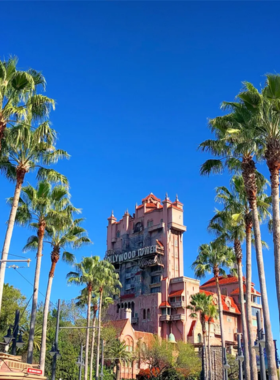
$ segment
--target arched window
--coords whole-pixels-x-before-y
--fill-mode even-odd
[[[200,333],[197,335],[197,339],[198,343],[201,343],[202,342],[202,338]]]
[[[146,318],[146,311],[147,310],[143,309],[143,320],[147,319]]]
[[[150,309],[147,309],[147,318],[149,321],[150,317]]]
[[[120,305],[118,303],[117,308],[117,313],[119,313]]]

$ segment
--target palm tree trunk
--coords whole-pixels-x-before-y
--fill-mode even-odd
[[[273,233],[274,251],[275,271],[275,275],[276,287],[278,304],[279,318],[280,322],[280,229],[279,206],[279,169],[275,168],[270,170],[271,174],[271,189],[272,205],[273,227]]]
[[[223,320],[223,313],[222,300],[220,288],[219,283],[219,268],[214,268],[214,274],[216,282],[216,286],[218,298],[219,319],[220,321],[221,338],[222,348],[222,362],[223,364],[225,359],[224,354],[225,349],[226,351],[225,341],[224,330],[223,325],[224,327]]]
[[[209,380],[211,380],[212,363],[211,362],[211,352],[210,335],[210,327],[211,329],[210,322],[210,317],[208,320],[208,364],[209,362],[208,367],[209,374],[208,377],[209,375]]]
[[[6,264],[3,260],[7,260],[11,241],[18,206],[22,186],[26,172],[26,169],[17,170],[17,180],[14,194],[13,201],[11,209],[7,228],[3,247],[1,260],[2,260],[1,264],[0,273],[0,313],[1,315],[1,310],[3,294],[4,280],[5,276]]]
[[[245,377],[245,379],[250,380],[250,369],[249,356],[248,339],[247,328],[245,311],[244,300],[243,278],[242,267],[242,253],[241,254],[237,254],[238,279],[239,285],[239,290],[240,304],[241,312],[242,330],[243,334],[244,352]],[[241,252],[241,246],[240,241],[238,241],[239,249]],[[234,245],[236,246],[237,242],[235,240]]]
[[[91,346],[91,350],[90,365],[90,380],[92,380],[93,366],[94,352],[95,334],[96,318],[96,314],[97,310],[94,310],[93,326]]]
[[[275,357],[275,348],[271,328],[270,315],[268,301],[265,273],[263,259],[261,235],[260,229],[259,218],[256,200],[257,188],[255,174],[255,162],[250,158],[243,158],[242,169],[242,173],[247,194],[249,204],[252,211],[254,235],[255,239],[255,246],[258,270],[259,279],[262,297],[262,301],[264,321],[264,326],[266,334],[266,350],[269,376],[270,380],[278,380]]]
[[[120,368],[120,361],[118,360],[116,360],[116,380],[120,380],[120,373],[121,375],[120,371],[121,373]]]
[[[246,312],[248,332],[249,348],[250,361],[251,375],[251,380],[258,380],[258,373],[256,359],[256,353],[253,348],[254,344],[254,337],[252,319],[251,293],[252,272],[251,251],[252,243],[251,241],[252,237],[251,233],[252,223],[250,219],[247,223],[246,219]]]
[[[207,380],[208,380],[208,373],[209,375],[208,368],[209,370],[208,363],[208,353],[207,355],[206,333],[205,323],[206,322],[202,323],[203,335],[203,352],[204,358],[203,363],[204,361],[204,367],[206,368],[203,368],[204,375],[204,379]]]
[[[37,233],[38,237],[38,247],[36,263],[35,277],[34,280],[33,295],[30,326],[28,346],[27,359],[27,363],[32,364],[33,358],[33,349],[34,341],[35,327],[37,308],[38,300],[39,284],[41,265],[43,246],[43,242],[45,230],[45,222],[41,222]]]
[[[45,301],[43,318],[42,335],[41,347],[40,360],[40,368],[42,371],[43,376],[44,376],[45,368],[46,346],[47,325],[48,319],[49,308],[51,291],[52,287],[53,279],[56,265],[59,259],[59,249],[55,248],[54,248],[51,256],[52,262],[51,270],[50,270]]]
[[[92,292],[92,288],[91,284],[89,284],[87,289],[88,291],[88,296],[87,315],[87,326],[86,335],[85,354],[85,364],[84,379],[87,380],[88,380],[88,360],[89,342],[89,330],[91,318],[91,306]]]
[[[98,335],[97,342],[96,359],[96,380],[99,380],[99,365],[100,347],[100,343],[101,325],[101,318],[102,304],[102,300],[103,290],[101,287],[100,292],[99,306],[98,319]]]

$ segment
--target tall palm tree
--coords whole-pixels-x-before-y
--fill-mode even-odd
[[[119,280],[119,275],[115,272],[115,268],[112,264],[105,260],[99,262],[97,269],[96,276],[97,286],[99,290],[99,298],[98,321],[98,334],[97,339],[96,362],[96,371],[95,375],[97,380],[98,380],[99,376],[99,368],[100,346],[101,322],[102,314],[102,309],[104,292],[111,294],[116,293],[121,286],[121,282]]]
[[[115,364],[116,368],[116,380],[120,380],[121,378],[121,363],[124,362],[129,362],[133,360],[133,357],[131,352],[129,352],[125,343],[126,342],[121,342],[120,340],[116,339],[110,346],[108,352],[108,359],[112,360]]]
[[[22,195],[20,199],[16,217],[16,222],[25,226],[30,226],[37,231],[37,242],[38,246],[36,258],[36,267],[35,272],[32,305],[30,323],[27,362],[32,364],[33,354],[33,347],[35,327],[39,288],[39,284],[43,246],[43,242],[46,228],[50,227],[53,221],[54,217],[64,217],[78,211],[71,204],[69,198],[70,196],[67,188],[61,185],[58,185],[52,188],[51,184],[47,180],[39,182],[36,188],[29,185],[23,188],[22,189]]]
[[[91,302],[92,308],[91,306],[93,316],[92,319],[92,329],[91,348],[90,363],[90,367],[89,374],[90,380],[92,380],[93,374],[93,370],[94,350],[96,331],[96,320],[98,308],[98,290],[93,290],[93,293]],[[76,297],[77,302],[76,303],[77,306],[87,306],[88,298],[87,292],[87,288],[84,288],[81,292],[80,296]],[[113,303],[113,301],[112,297],[106,296],[104,297],[103,298],[103,307],[106,309],[109,305]]]
[[[58,173],[52,169],[48,169],[42,166],[57,162],[61,158],[69,158],[68,154],[64,151],[55,149],[54,144],[56,135],[54,130],[51,129],[48,122],[44,122],[35,129],[24,123],[8,129],[6,135],[2,148],[0,159],[0,170],[5,174],[8,179],[14,180],[16,184],[7,228],[2,253],[2,260],[0,272],[0,313],[2,300],[4,279],[7,259],[9,250],[17,211],[22,187],[26,174],[31,171],[37,170],[37,179],[46,179],[52,182],[60,182],[66,185],[67,181],[66,177]]]
[[[228,195],[227,202],[223,197],[225,208],[221,211],[216,210],[216,214],[211,220],[209,224],[209,230],[215,232],[221,238],[229,241],[233,243],[237,266],[239,289],[239,295],[241,314],[244,348],[245,379],[250,380],[249,348],[248,343],[248,333],[246,319],[244,296],[242,261],[242,249],[241,244],[245,237],[244,219],[241,218],[240,222],[233,222],[232,216],[239,212],[242,206],[239,202],[238,197],[235,197],[235,194],[231,194],[227,188],[223,187],[221,191],[218,187],[218,196],[222,197],[224,195]]]
[[[277,294],[279,314],[280,321],[280,227],[279,204],[279,180],[280,158],[280,93],[279,89],[280,81],[280,74],[274,75],[268,74],[266,77],[266,85],[261,93],[250,83],[245,83],[245,90],[238,95],[239,100],[247,107],[256,118],[255,130],[261,141],[258,148],[262,151],[262,158],[265,160],[271,176],[271,192],[272,204],[273,226],[274,257],[275,261],[275,274]]]
[[[251,302],[251,284],[252,280],[251,259],[251,240],[252,216],[248,204],[243,178],[237,175],[232,178],[231,185],[231,189],[224,187],[218,187],[216,190],[216,200],[224,205],[224,212],[218,212],[212,220],[214,229],[234,243],[236,258],[237,258],[241,308],[242,318],[242,326],[247,324],[248,338],[248,348],[250,359],[251,380],[257,380],[257,367],[255,350],[253,349],[255,337],[253,332]],[[270,198],[263,192],[267,181],[258,173],[258,184],[257,205],[259,210],[259,214],[264,220],[270,217]],[[246,236],[246,302],[244,306],[242,263],[242,252],[240,242],[244,241],[244,236]],[[247,336],[245,336],[244,342],[246,347]],[[245,349],[245,358],[247,353]]]
[[[61,249],[67,249],[68,247],[75,248],[80,248],[83,244],[87,244],[91,243],[90,239],[86,236],[86,230],[80,226],[83,219],[76,219],[70,223],[69,218],[69,214],[63,218],[61,217],[55,220],[52,224],[46,231],[46,236],[45,243],[50,244],[52,248],[51,257],[51,268],[49,275],[44,307],[42,333],[42,340],[40,360],[40,368],[44,375],[45,367],[46,345],[47,322],[48,318],[50,298],[54,275],[56,266],[60,258],[60,253]],[[69,263],[74,263],[74,255],[66,250],[62,253],[62,260]],[[28,242],[27,247],[37,247],[37,237],[31,237]]]
[[[89,335],[89,330],[91,319],[91,315],[92,293],[96,285],[95,280],[96,272],[96,268],[100,261],[100,257],[96,256],[92,257],[87,257],[83,258],[82,262],[75,265],[76,272],[68,272],[67,277],[69,283],[73,283],[79,285],[86,285],[87,297],[87,326],[86,335],[85,356],[85,380],[89,379],[88,378],[88,367]]]
[[[9,125],[13,125],[20,120],[29,121],[31,113],[37,119],[43,119],[48,116],[50,109],[54,108],[55,104],[54,100],[42,95],[37,92],[40,87],[45,91],[46,83],[45,78],[41,73],[31,69],[24,71],[17,70],[17,57],[12,57],[5,61],[0,61],[0,152],[2,145],[2,141],[4,137],[6,128]]]
[[[226,267],[232,269],[234,265],[235,261],[235,257],[232,248],[227,247],[225,243],[221,239],[208,243],[210,244],[202,244],[199,248],[199,253],[196,259],[192,265],[194,270],[196,278],[201,278],[205,277],[209,273],[213,273],[215,278],[218,300],[219,318],[220,322],[221,338],[222,347],[224,352],[225,344],[225,338],[223,320],[223,312],[221,292],[219,284],[219,275],[225,276],[226,274],[223,268]]]
[[[216,305],[212,303],[213,304],[209,304],[207,312],[208,322],[208,349],[209,373],[209,380],[211,380],[212,376],[212,369],[211,350],[211,344],[210,340],[211,326],[211,322],[213,322],[218,316],[218,311]]]
[[[191,295],[191,297],[190,304],[186,307],[193,312],[190,315],[191,318],[198,318],[198,312],[199,314],[200,322],[202,327],[203,339],[203,350],[204,360],[206,357],[206,372],[205,377],[206,379],[210,379],[209,370],[210,372],[209,350],[206,356],[206,318],[208,315],[209,307],[214,304],[213,303],[213,299],[211,295],[207,295],[204,293],[198,293]]]
[[[250,209],[252,213],[252,219],[259,279],[262,296],[262,301],[264,320],[264,325],[266,332],[266,350],[268,361],[268,368],[272,380],[276,380],[277,376],[275,357],[275,350],[271,328],[264,264],[263,260],[262,243],[259,218],[259,213],[257,203],[257,196],[258,188],[257,184],[256,167],[253,157],[257,160],[264,156],[265,148],[263,144],[264,139],[258,132],[257,126],[260,119],[257,112],[258,108],[259,97],[255,92],[250,98],[255,100],[256,103],[252,106],[248,101],[245,101],[247,95],[243,93],[238,95],[240,102],[223,102],[222,107],[225,109],[230,109],[232,113],[210,120],[209,124],[211,131],[215,133],[216,140],[207,140],[200,144],[200,148],[204,151],[208,151],[214,155],[216,159],[209,159],[201,166],[201,174],[220,173],[226,167],[231,171],[236,171],[241,170]],[[250,84],[245,82],[245,87],[248,89],[255,88]],[[277,272],[275,277],[278,278]]]

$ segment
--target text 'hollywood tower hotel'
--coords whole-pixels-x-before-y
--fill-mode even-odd
[[[183,276],[183,235],[186,230],[183,221],[183,204],[177,199],[173,202],[166,196],[163,202],[152,194],[142,200],[142,204],[136,207],[132,217],[127,211],[121,220],[117,221],[113,214],[108,220],[106,257],[114,266],[119,275],[122,286],[120,296],[110,308],[108,317],[113,321],[130,319],[134,331],[139,331],[153,333],[165,339],[172,339],[199,343],[201,336],[201,324],[189,317],[190,311],[186,307],[190,302],[191,295],[200,292],[212,294],[214,301],[217,305],[217,297],[215,293],[215,281],[211,280],[200,286],[199,281]],[[238,303],[239,291],[236,277],[229,276],[225,279],[221,279],[221,285],[226,341],[232,344],[236,341],[236,332],[241,330],[240,310]],[[221,334],[218,320],[211,328],[211,339],[213,343]],[[260,296],[252,284],[253,305],[258,311],[262,306],[256,301]]]

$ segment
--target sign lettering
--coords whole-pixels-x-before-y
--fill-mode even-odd
[[[156,253],[157,249],[157,245],[153,245],[151,246],[150,246],[127,252],[117,254],[107,255],[106,259],[110,262],[113,263],[119,263],[133,259]]]
[[[27,373],[35,374],[40,375],[42,375],[42,370],[33,368],[28,368],[27,371]]]

